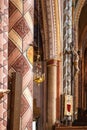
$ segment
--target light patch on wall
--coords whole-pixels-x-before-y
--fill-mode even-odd
[[[26,20],[29,27],[32,34],[33,36],[33,22],[30,14],[29,13],[28,11],[24,16],[24,17]]]
[[[31,64],[33,64],[33,47],[31,45],[28,49],[26,54],[28,59]]]
[[[10,0],[19,10],[22,14],[23,12],[23,1],[21,0]]]
[[[31,108],[32,111],[33,106],[32,101],[33,103],[33,99],[31,95],[31,92],[30,92],[28,87],[24,90],[23,94],[28,102]]]
[[[20,50],[22,51],[22,39],[14,29],[12,29],[9,33],[9,38],[19,49]]]

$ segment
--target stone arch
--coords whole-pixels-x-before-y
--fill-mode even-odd
[[[75,18],[74,23],[75,37],[76,41],[75,42],[75,46],[77,50],[78,48],[78,26],[80,14],[85,2],[85,0],[78,0],[76,8],[74,12],[74,20]]]
[[[83,50],[85,48],[87,40],[87,24],[83,31],[81,36],[78,49],[80,52],[80,59],[82,57],[82,53],[84,53],[80,50]],[[83,42],[83,47],[82,45]]]
[[[85,0],[78,0],[78,1],[75,11],[74,15],[75,19],[75,23],[77,26],[79,19],[80,15],[83,5],[84,7]]]

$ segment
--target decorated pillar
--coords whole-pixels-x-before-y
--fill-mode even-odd
[[[3,89],[7,89],[8,87],[8,79],[7,81],[8,77],[8,58],[7,60],[8,56],[8,0],[1,0],[0,3],[0,90]],[[6,130],[7,126],[7,95],[6,95],[1,99],[0,100],[0,129],[2,130]]]
[[[65,94],[71,94],[71,52],[72,38],[72,0],[66,1],[68,0],[64,0],[63,3],[63,22],[64,20],[63,25],[63,54],[64,52],[63,59],[64,60],[63,67],[63,76],[64,74],[63,79],[63,90]]]
[[[62,120],[66,119],[65,120],[67,124],[67,120],[71,120],[71,118],[73,115],[73,104],[72,89],[72,83],[71,79],[72,69],[71,71],[72,65],[72,53],[73,49],[72,42],[72,0],[63,0],[63,97],[64,99],[62,100],[65,100],[65,105],[63,102],[62,106],[63,105],[62,107],[63,111],[63,116],[66,117]]]
[[[33,65],[33,47],[31,46],[33,43],[33,27],[34,25],[33,21],[34,7],[34,1],[26,0],[10,0],[9,3],[9,36],[8,49],[8,53],[9,71],[9,78],[11,78],[11,72],[19,72],[22,76],[22,83],[21,104],[20,121],[20,130],[32,130],[33,111],[33,75],[32,71]]]

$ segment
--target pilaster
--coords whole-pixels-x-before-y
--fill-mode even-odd
[[[19,72],[22,76],[22,86],[21,86],[22,91],[21,96],[21,104],[20,121],[20,130],[32,130],[33,111],[33,71],[32,73],[33,65],[33,47],[29,45],[33,44],[33,36],[34,16],[33,18],[34,12],[34,1],[32,0],[10,0],[9,3],[10,4],[9,9],[9,46],[8,50],[9,54],[8,58],[9,64],[9,76],[11,79],[11,72]]]

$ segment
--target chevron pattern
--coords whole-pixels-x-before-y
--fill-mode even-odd
[[[30,46],[29,48],[29,44],[32,44],[33,40],[33,4],[33,0],[22,0],[24,1],[16,0],[10,0],[10,2],[9,7],[10,5],[9,14],[9,26],[10,24],[9,31],[9,39],[8,48],[8,52],[9,58],[8,56],[9,66],[9,77],[11,76],[10,74],[15,71],[21,73],[23,78],[21,101],[21,105],[20,122],[20,129],[23,130],[32,130],[32,124],[33,100],[33,76],[32,72],[33,56],[33,50]]]
[[[8,70],[8,63],[7,59],[8,55],[8,0],[1,0],[0,3],[0,14],[1,18],[0,25],[0,88],[6,89],[7,87]],[[7,124],[7,96],[3,96],[5,97],[1,99],[0,102],[0,130],[6,130]]]
[[[31,13],[33,9],[33,2],[29,0],[27,0],[23,2],[19,0],[10,0],[10,14],[9,12],[10,16],[9,14],[10,18],[9,16],[10,22],[9,20],[10,24],[9,39],[13,42],[20,51],[24,53],[29,46],[29,44],[31,44],[33,40],[33,20],[32,16],[33,18],[32,14],[34,13]]]

